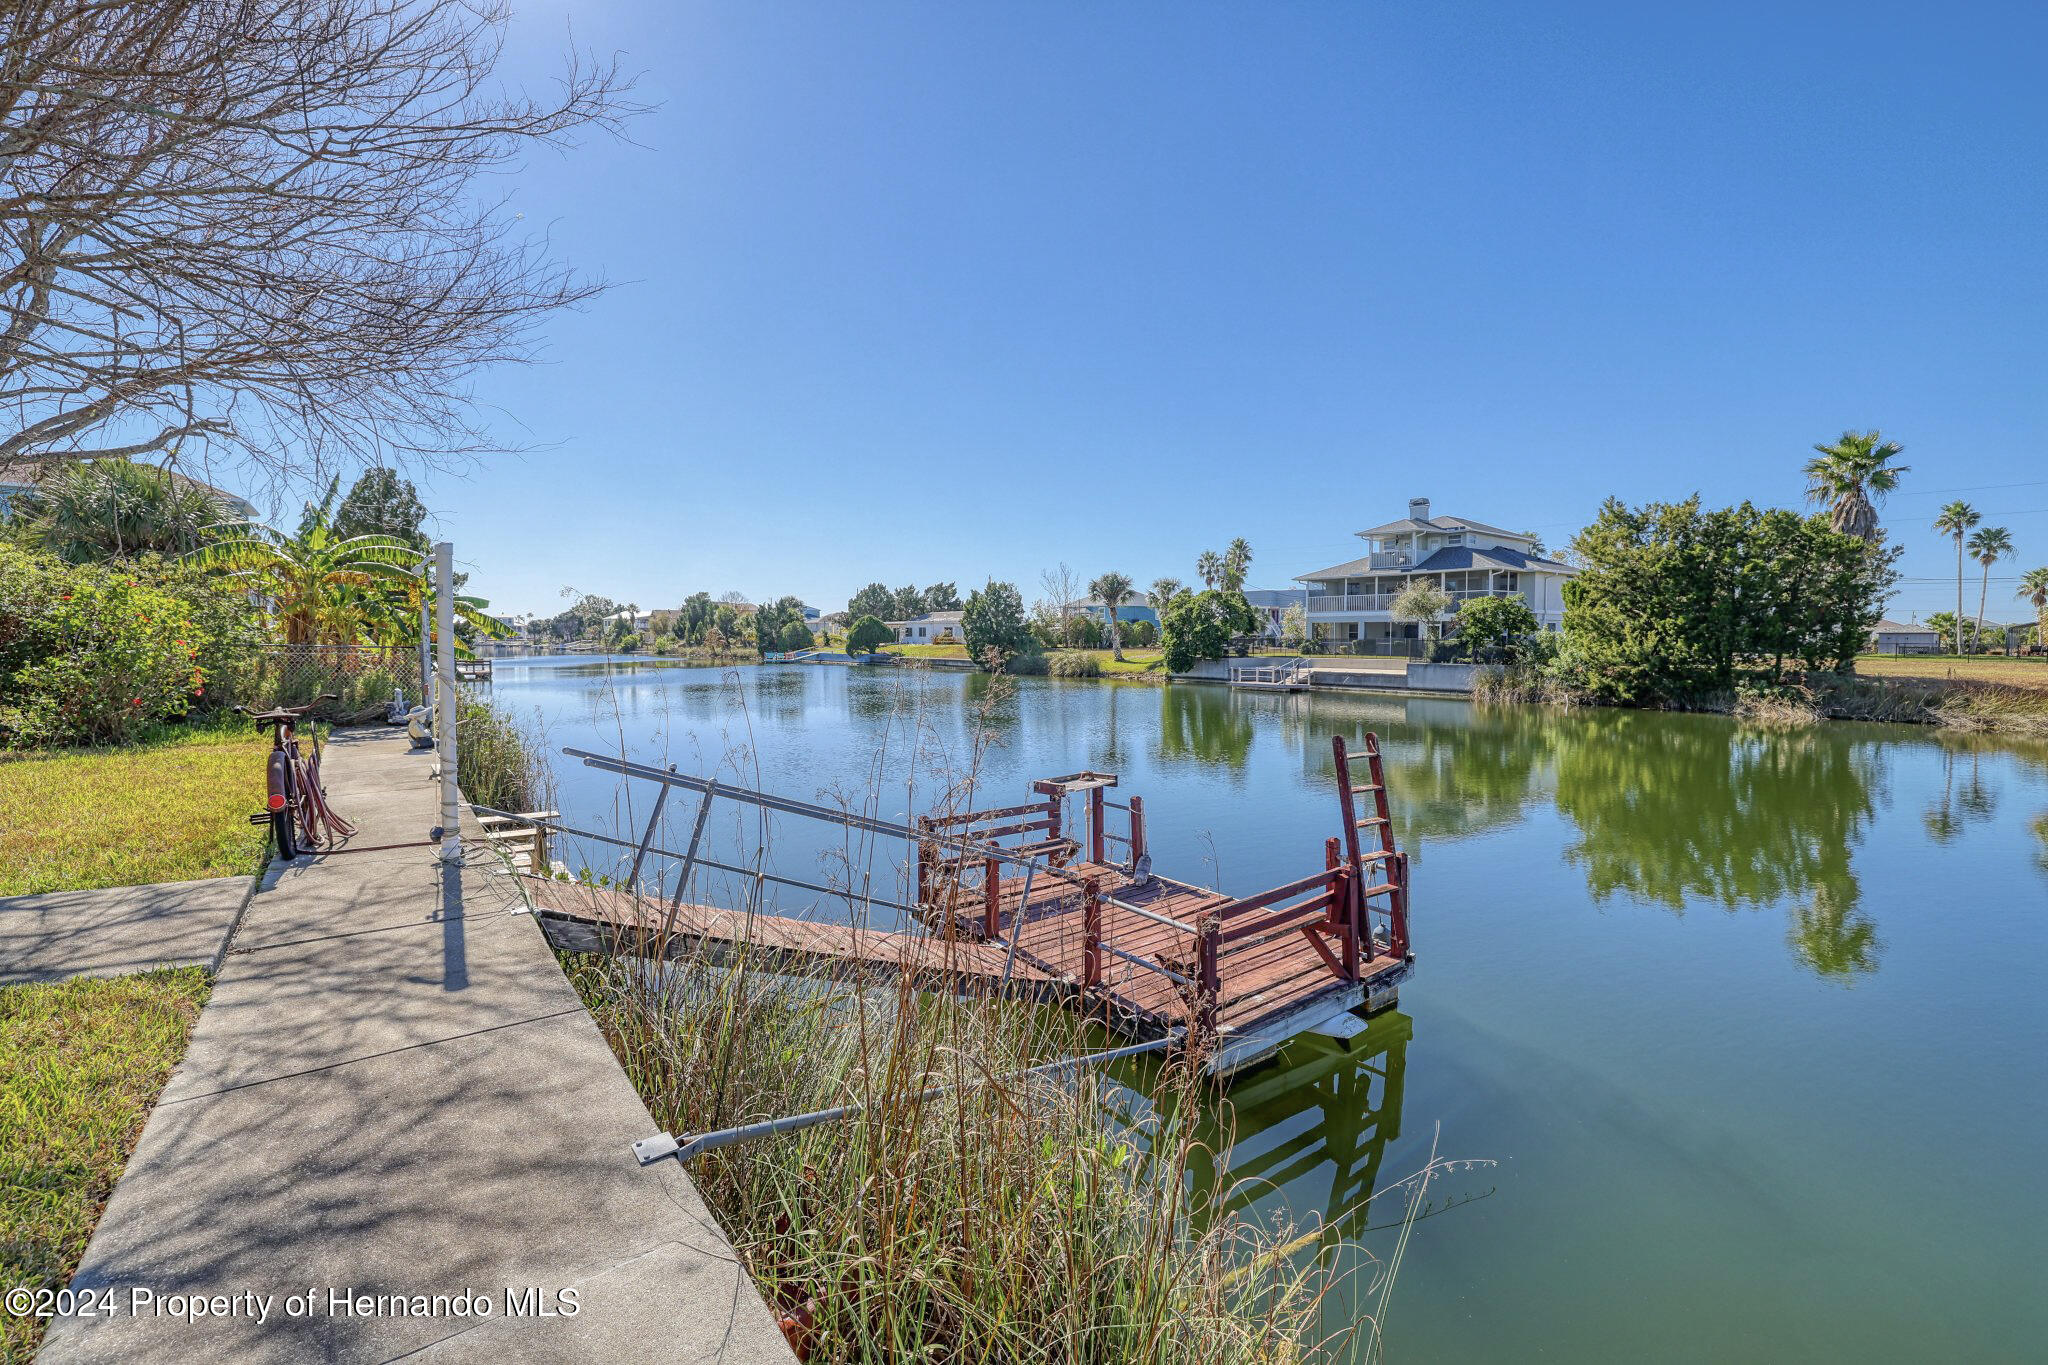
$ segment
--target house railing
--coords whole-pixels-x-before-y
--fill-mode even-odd
[[[1385,611],[1390,610],[1398,594],[1312,595],[1308,600],[1308,611],[1312,613],[1328,613]],[[1520,589],[1452,588],[1446,593],[1454,603],[1480,598],[1497,596],[1501,597],[1528,596]],[[1434,582],[1426,577],[1419,581]]]

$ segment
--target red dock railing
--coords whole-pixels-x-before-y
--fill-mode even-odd
[[[1257,1002],[1303,998],[1333,985],[1359,983],[1408,958],[1406,859],[1395,846],[1378,737],[1367,733],[1362,751],[1353,756],[1341,735],[1333,740],[1343,834],[1325,839],[1323,869],[1252,895],[1231,898],[1150,873],[1142,798],[1112,802],[1113,774],[1084,772],[1033,783],[1044,802],[921,818],[917,872],[920,903],[949,932],[1036,945],[1040,965],[1055,970],[1071,951],[1070,974],[1083,990],[1150,999],[1145,993],[1107,985],[1106,960],[1111,959],[1170,980],[1179,990],[1181,1016],[1197,1040],[1210,1043]],[[1067,884],[1067,893],[1042,891],[1040,904],[1026,904],[1018,880],[1002,874],[1018,857],[1044,857],[1053,882]],[[1078,839],[1066,834],[1063,806],[1070,795],[1086,802]],[[1069,913],[1079,917],[1078,943],[1067,944],[1053,923]],[[1123,832],[1109,828],[1112,811],[1124,813]],[[1111,845],[1122,845],[1122,863],[1108,861]],[[1372,815],[1359,816],[1360,799],[1370,797]]]

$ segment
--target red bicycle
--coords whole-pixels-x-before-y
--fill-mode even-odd
[[[312,738],[310,755],[300,748],[295,723],[322,701],[339,699],[336,694],[322,694],[305,706],[254,711],[238,706],[235,710],[251,717],[259,729],[272,728],[273,746],[268,759],[266,810],[250,816],[252,824],[270,823],[279,857],[290,860],[301,853],[331,850],[355,832],[355,827],[330,808],[320,780],[320,747],[317,737]]]

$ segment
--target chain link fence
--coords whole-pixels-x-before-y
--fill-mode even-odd
[[[312,714],[333,723],[356,723],[384,718],[396,691],[402,691],[408,706],[418,704],[422,697],[419,653],[415,647],[281,645],[254,651],[234,681],[235,702],[248,706],[305,705],[321,694],[334,693],[339,700],[322,703]]]

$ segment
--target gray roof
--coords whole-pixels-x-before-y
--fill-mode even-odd
[[[256,509],[248,499],[173,469],[168,471],[174,485],[197,490],[209,496],[228,510],[244,516],[253,516]],[[0,487],[19,489],[32,489],[43,473],[55,471],[63,461],[42,462],[22,460],[0,463]],[[134,461],[146,467],[158,469],[163,467],[144,461]]]
[[[1476,568],[1543,571],[1575,575],[1577,570],[1566,564],[1505,547],[1480,547],[1458,546],[1439,549],[1414,566],[1403,568],[1372,568],[1370,556],[1298,576],[1299,581],[1373,575],[1401,575],[1455,571]]]
[[[1900,623],[1885,618],[1872,627],[1872,633],[1915,633],[1934,634],[1935,630],[1932,626]]]
[[[1439,531],[1474,530],[1525,539],[1531,538],[1524,533],[1512,531],[1468,518],[1453,516],[1441,516],[1428,519],[1405,518],[1355,533],[1363,538],[1422,531]]]
[[[883,624],[893,626],[912,624],[960,624],[965,613],[960,610],[930,612],[919,616],[905,619],[887,621]]]
[[[1577,573],[1570,566],[1505,547],[1494,546],[1482,547],[1458,546],[1438,549],[1405,573],[1429,573],[1479,568],[1518,570],[1544,570],[1566,573]]]
[[[1381,535],[1445,529],[1433,520],[1421,520],[1410,518],[1404,518],[1399,520],[1357,532],[1360,537],[1372,537]]]

